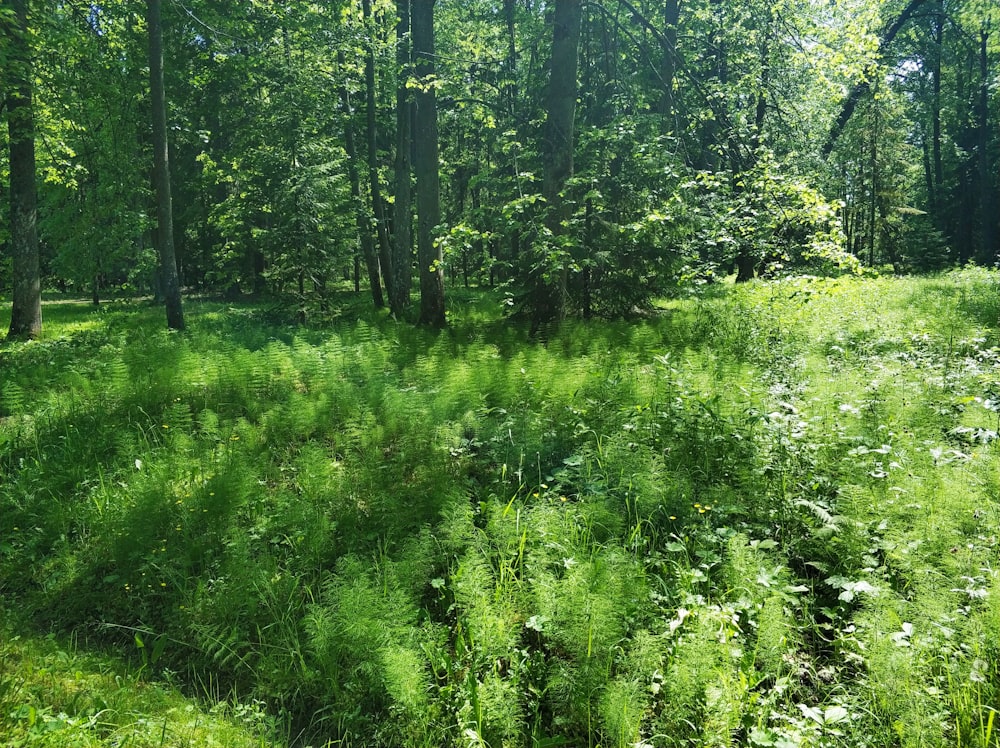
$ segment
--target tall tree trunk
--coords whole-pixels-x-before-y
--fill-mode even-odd
[[[8,118],[10,183],[10,225],[13,262],[13,290],[12,313],[7,339],[34,339],[40,335],[42,327],[39,259],[37,225],[37,189],[36,184],[33,99],[33,69],[28,31],[27,0],[13,0],[14,23],[10,30],[8,42],[9,55],[6,73],[9,88],[6,101]]]
[[[412,187],[411,183],[412,165],[412,147],[413,103],[409,83],[411,71],[410,0],[396,0],[397,17],[396,36],[396,58],[399,81],[396,94],[396,149],[394,169],[395,175],[394,226],[390,309],[398,319],[410,305],[410,290],[412,282]]]
[[[996,216],[993,197],[993,172],[989,155],[990,138],[989,125],[989,86],[990,82],[988,48],[990,30],[988,25],[984,24],[980,31],[979,65],[980,81],[978,109],[977,138],[979,177],[979,202],[981,221],[980,233],[981,239],[980,258],[983,263],[992,263],[997,258],[996,237]]]
[[[582,4],[576,0],[555,0],[553,12],[552,45],[544,153],[547,160],[542,192],[548,205],[547,226],[554,237],[563,232],[563,224],[568,217],[569,207],[560,195],[574,171],[574,126],[578,84],[577,79],[582,20]],[[555,289],[539,288],[540,296],[535,306],[535,322],[563,319],[568,311],[568,262],[564,257],[557,273],[557,285]]]
[[[932,166],[931,143],[931,137],[928,133],[926,123],[921,123],[919,128],[921,143],[921,154],[925,188],[927,196],[929,211],[935,223],[938,223],[938,210],[937,191],[934,179]]]
[[[149,47],[150,86],[152,112],[152,136],[154,159],[153,177],[157,212],[157,240],[168,327],[175,330],[183,330],[185,326],[183,315],[177,264],[175,255],[167,130],[166,103],[164,86],[162,34],[160,0],[147,0],[146,11]]]
[[[878,232],[877,211],[881,186],[881,180],[879,164],[879,139],[881,125],[880,118],[879,104],[876,98],[872,103],[872,123],[869,128],[870,146],[870,161],[871,177],[870,200],[868,208],[869,234],[868,257],[868,264],[873,267],[875,263]]]
[[[344,117],[344,134],[348,173],[355,210],[355,216],[362,256],[365,263],[374,305],[381,310],[385,305],[380,279],[378,262],[369,219],[362,197],[357,151],[352,120],[352,108],[349,91],[345,82],[341,89],[340,94]],[[337,56],[339,66],[343,69],[345,62],[345,53],[339,50]]]
[[[506,78],[504,89],[507,111],[512,117],[516,117],[518,110],[517,102],[519,97],[517,78],[518,55],[517,48],[516,19],[516,0],[504,0],[504,17],[507,35],[507,51],[504,66]]]
[[[363,0],[363,13],[369,35],[365,63],[367,158],[372,205],[375,218],[378,240],[378,256],[382,274],[382,279],[391,300],[392,294],[391,250],[386,215],[386,206],[382,194],[378,168],[377,135],[376,75],[375,66],[375,35],[372,25],[372,0]]]
[[[660,76],[663,89],[659,104],[659,112],[662,124],[662,132],[667,133],[674,131],[676,126],[674,119],[676,113],[675,98],[673,88],[676,74],[677,38],[680,15],[679,10],[679,0],[664,0],[664,29],[661,41],[662,56],[660,70]]]
[[[945,19],[944,15],[943,0],[937,0],[932,34],[934,43],[934,54],[932,76],[932,137],[931,146],[933,183],[932,190],[929,196],[932,214],[936,224],[940,225],[940,201],[943,178],[941,115],[941,85],[944,23]]]
[[[441,328],[446,325],[445,312],[443,258],[441,247],[434,244],[434,230],[440,222],[440,191],[438,130],[435,87],[434,0],[420,0],[411,6],[412,41],[418,81],[415,99],[415,168],[418,218],[417,225],[418,264],[420,290],[420,323]]]

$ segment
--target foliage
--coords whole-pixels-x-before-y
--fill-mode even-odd
[[[999,280],[994,272],[973,268],[923,280],[803,277],[737,286],[713,284],[641,321],[567,323],[542,342],[500,316],[499,297],[467,295],[449,331],[412,329],[350,307],[325,329],[293,325],[254,306],[193,304],[186,336],[160,330],[156,313],[139,305],[47,305],[48,333],[41,341],[4,346],[0,412],[0,588],[20,614],[7,627],[30,643],[33,626],[74,633],[81,650],[109,648],[130,659],[134,670],[231,702],[228,713],[302,745],[507,745],[990,745],[997,685],[996,525]],[[110,745],[116,731],[98,700],[168,717],[167,707],[139,705],[136,681],[102,682],[68,708],[54,689],[28,701],[19,664],[0,683],[1,718],[23,731],[58,723],[84,745]],[[124,725],[164,725],[151,716],[114,723]],[[16,643],[1,656],[20,659]]]

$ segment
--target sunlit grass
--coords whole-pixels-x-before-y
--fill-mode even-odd
[[[11,622],[5,621],[0,631],[0,743],[5,746],[36,746],[90,748],[125,745],[141,748],[178,748],[190,746],[215,746],[219,748],[262,748],[279,745],[272,732],[273,722],[258,706],[222,703],[205,704],[183,697],[178,690],[159,679],[151,681],[122,660],[110,656],[90,654],[71,643],[54,636],[40,637],[14,634]]]

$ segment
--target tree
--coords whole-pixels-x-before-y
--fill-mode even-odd
[[[548,97],[548,104],[543,151],[545,158],[545,176],[543,186],[543,194],[547,204],[546,227],[555,245],[552,249],[552,259],[544,263],[542,269],[543,275],[535,280],[533,292],[532,315],[535,324],[564,318],[568,312],[568,291],[569,259],[564,248],[559,246],[564,224],[568,220],[570,207],[561,193],[573,174],[574,156],[574,130],[578,83],[577,78],[582,19],[582,4],[574,0],[557,0],[552,11],[552,43]]]
[[[842,103],[840,112],[829,132],[826,142],[823,147],[823,156],[829,156],[848,121],[849,121],[862,97],[870,92],[870,82],[868,78],[875,71],[869,70],[867,75],[860,81],[856,83]],[[910,0],[903,9],[885,28],[879,37],[878,44],[877,58],[881,58],[887,52],[899,33],[910,20],[916,12],[927,0]]]
[[[8,81],[6,103],[9,139],[10,186],[10,226],[13,266],[13,291],[12,314],[8,335],[10,339],[37,338],[42,329],[41,294],[37,224],[37,199],[35,151],[35,123],[33,103],[33,69],[30,39],[28,0],[13,0],[13,19],[0,18],[5,27],[8,49],[5,65]]]
[[[410,289],[412,281],[412,157],[413,102],[410,85],[411,61],[411,30],[410,26],[411,10],[409,0],[396,0],[397,23],[396,28],[396,59],[398,80],[396,95],[396,148],[394,168],[395,193],[394,198],[394,222],[393,253],[391,263],[392,280],[390,296],[390,310],[398,319],[410,304]]]
[[[348,170],[362,256],[367,270],[374,306],[378,308],[384,308],[384,299],[380,280],[379,265],[370,224],[370,215],[365,206],[362,198],[361,183],[358,167],[358,156],[352,119],[353,110],[351,104],[349,89],[346,80],[341,88],[341,98],[344,115],[344,135]],[[345,63],[345,55],[341,50],[338,54],[338,62],[342,67]]]
[[[87,13],[67,3],[51,10],[40,30],[34,70],[43,99],[39,128],[45,144],[39,164],[45,178],[39,185],[39,232],[43,246],[42,265],[63,292],[88,292],[96,306],[111,289],[145,290],[155,275],[156,256],[143,240],[151,224],[148,208],[150,192],[147,139],[140,134],[149,130],[149,119],[138,106],[148,86],[141,73],[145,68],[145,40],[128,27],[136,20],[135,13],[121,2],[110,1]]]
[[[152,111],[152,136],[154,160],[153,177],[156,203],[157,223],[156,235],[168,328],[181,331],[185,328],[174,244],[173,209],[171,192],[166,107],[163,66],[163,48],[160,0],[147,0],[146,13],[149,48],[150,89]]]
[[[365,60],[366,120],[366,147],[369,181],[369,187],[378,240],[378,258],[382,281],[391,300],[393,295],[392,288],[391,250],[389,232],[387,224],[387,208],[382,193],[378,157],[378,132],[377,123],[375,33],[373,28],[372,7],[372,0],[363,0],[363,13],[366,24],[366,32],[367,38]]]
[[[438,128],[436,98],[434,23],[434,0],[426,0],[412,4],[411,13],[413,53],[416,63],[415,125],[414,129],[415,149],[414,169],[416,178],[417,206],[417,246],[420,293],[420,323],[441,328],[446,325],[444,287],[443,255],[440,245],[435,242],[435,231],[441,220]]]
[[[979,184],[980,242],[979,260],[985,264],[994,262],[998,257],[998,250],[996,245],[997,223],[993,193],[993,169],[990,154],[989,101],[990,76],[989,55],[989,39],[992,32],[988,21],[983,21],[979,31],[979,95],[977,105],[977,151]]]

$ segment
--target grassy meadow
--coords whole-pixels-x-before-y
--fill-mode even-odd
[[[48,303],[42,341],[0,345],[0,746],[350,746],[545,748],[1000,746],[1000,512],[1000,274],[969,268],[932,278],[811,278],[706,287],[638,321],[567,323],[533,341],[488,294],[454,298],[449,329],[440,333],[393,322],[347,299],[339,317],[304,328],[262,306],[191,302],[185,335],[165,331],[161,310],[140,305]]]

